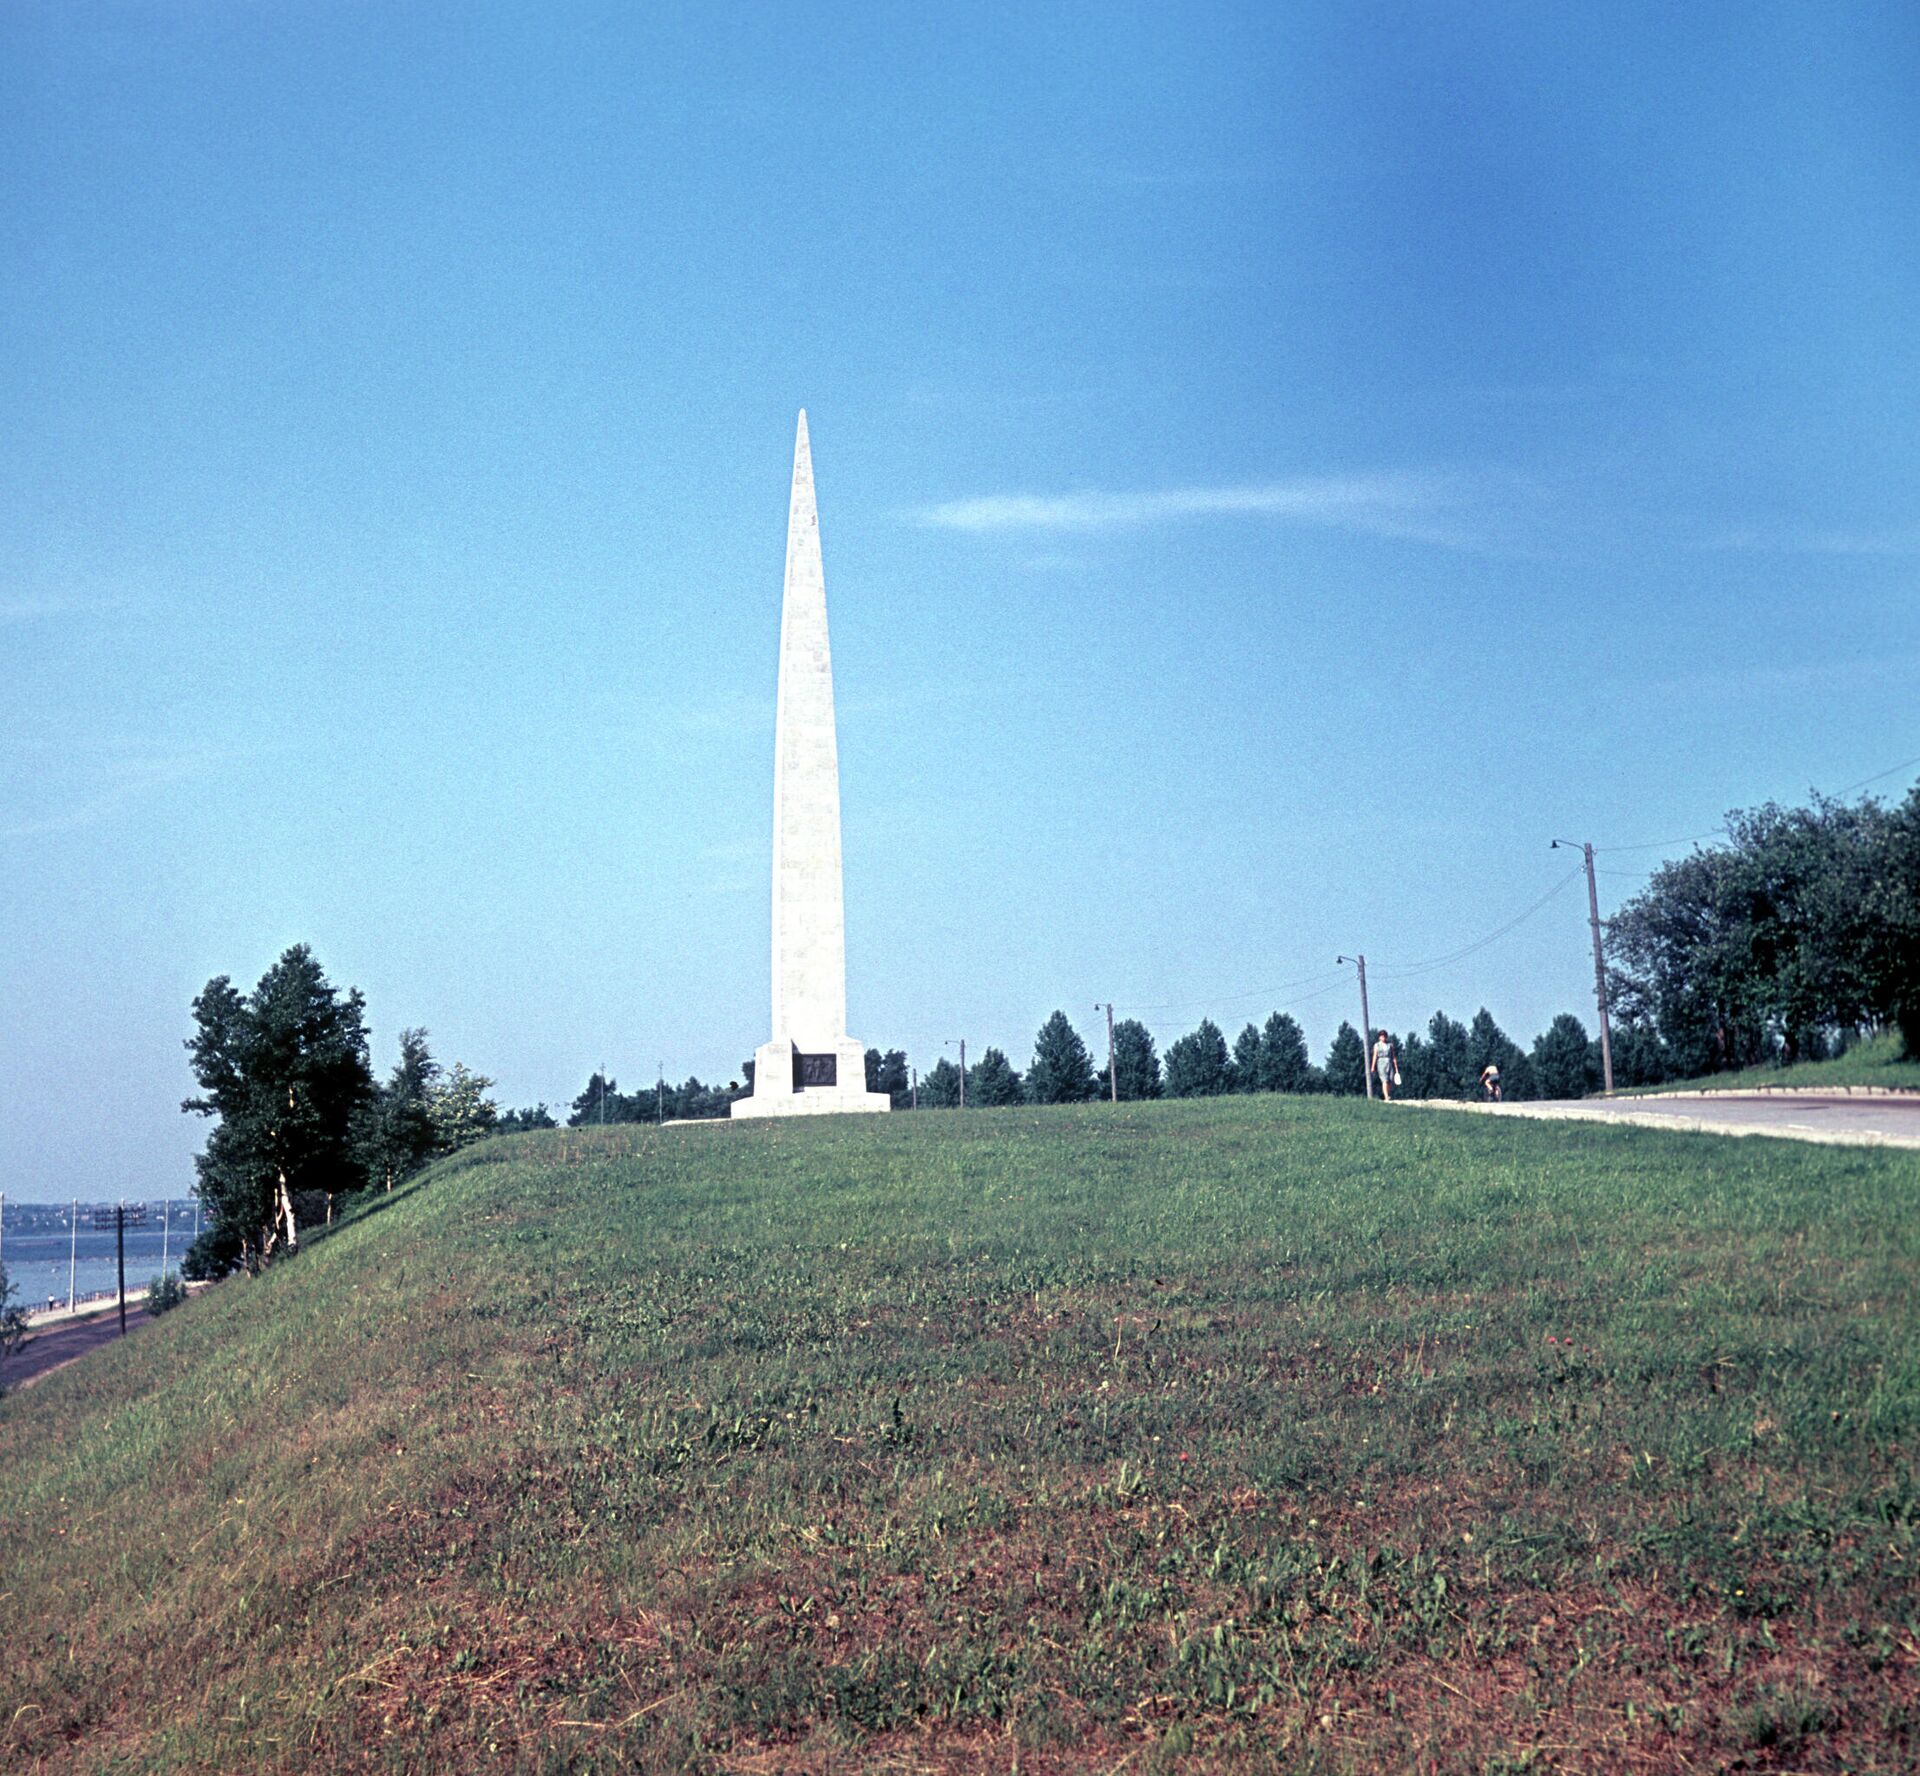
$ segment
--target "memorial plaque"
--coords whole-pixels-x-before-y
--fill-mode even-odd
[[[795,1052],[795,1090],[830,1088],[837,1086],[837,1055],[833,1053],[812,1054]]]

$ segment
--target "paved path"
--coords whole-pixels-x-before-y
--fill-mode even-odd
[[[1774,1089],[1763,1093],[1640,1097],[1605,1100],[1549,1101],[1493,1105],[1445,1103],[1439,1100],[1407,1100],[1494,1116],[1603,1121],[1658,1128],[1684,1128],[1731,1135],[1757,1135],[1808,1141],[1920,1149],[1920,1097],[1864,1097]]]
[[[33,1333],[9,1355],[0,1359],[0,1383],[10,1391],[32,1384],[44,1375],[120,1335],[118,1311],[116,1307],[89,1320],[63,1324],[53,1329]],[[127,1329],[130,1335],[150,1318],[144,1307],[128,1306]]]

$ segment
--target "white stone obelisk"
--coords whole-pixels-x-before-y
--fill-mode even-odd
[[[772,890],[772,1040],[756,1050],[754,1093],[731,1107],[735,1117],[889,1110],[889,1097],[865,1090],[864,1048],[847,1034],[841,835],[836,735],[823,566],[805,410],[799,414],[791,494],[782,611],[777,701]]]

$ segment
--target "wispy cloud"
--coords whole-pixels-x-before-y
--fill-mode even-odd
[[[1725,531],[1709,540],[1712,548],[1736,551],[1793,553],[1861,557],[1895,557],[1920,553],[1920,527],[1865,529],[1810,529],[1751,527]]]
[[[1305,477],[1273,482],[1116,493],[1090,491],[1064,494],[1012,493],[953,500],[922,508],[914,515],[923,525],[965,532],[1085,532],[1131,528],[1214,517],[1257,517],[1346,529],[1376,535],[1465,547],[1473,540],[1453,508],[1458,504],[1451,484],[1438,477],[1407,475]]]

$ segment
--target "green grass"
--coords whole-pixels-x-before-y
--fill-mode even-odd
[[[1603,1127],[1412,1116],[1352,1101],[1257,1099],[517,1136],[470,1150],[258,1281],[236,1280],[0,1405],[0,1767],[10,1771],[1208,1770],[1911,1769],[1920,1755],[1920,1222],[1913,1156]]]
[[[1645,1092],[1749,1089],[1767,1086],[1786,1086],[1806,1089],[1846,1086],[1873,1086],[1920,1091],[1920,1062],[1907,1058],[1898,1031],[1889,1031],[1860,1044],[1834,1060],[1748,1068],[1658,1087],[1643,1088]]]

